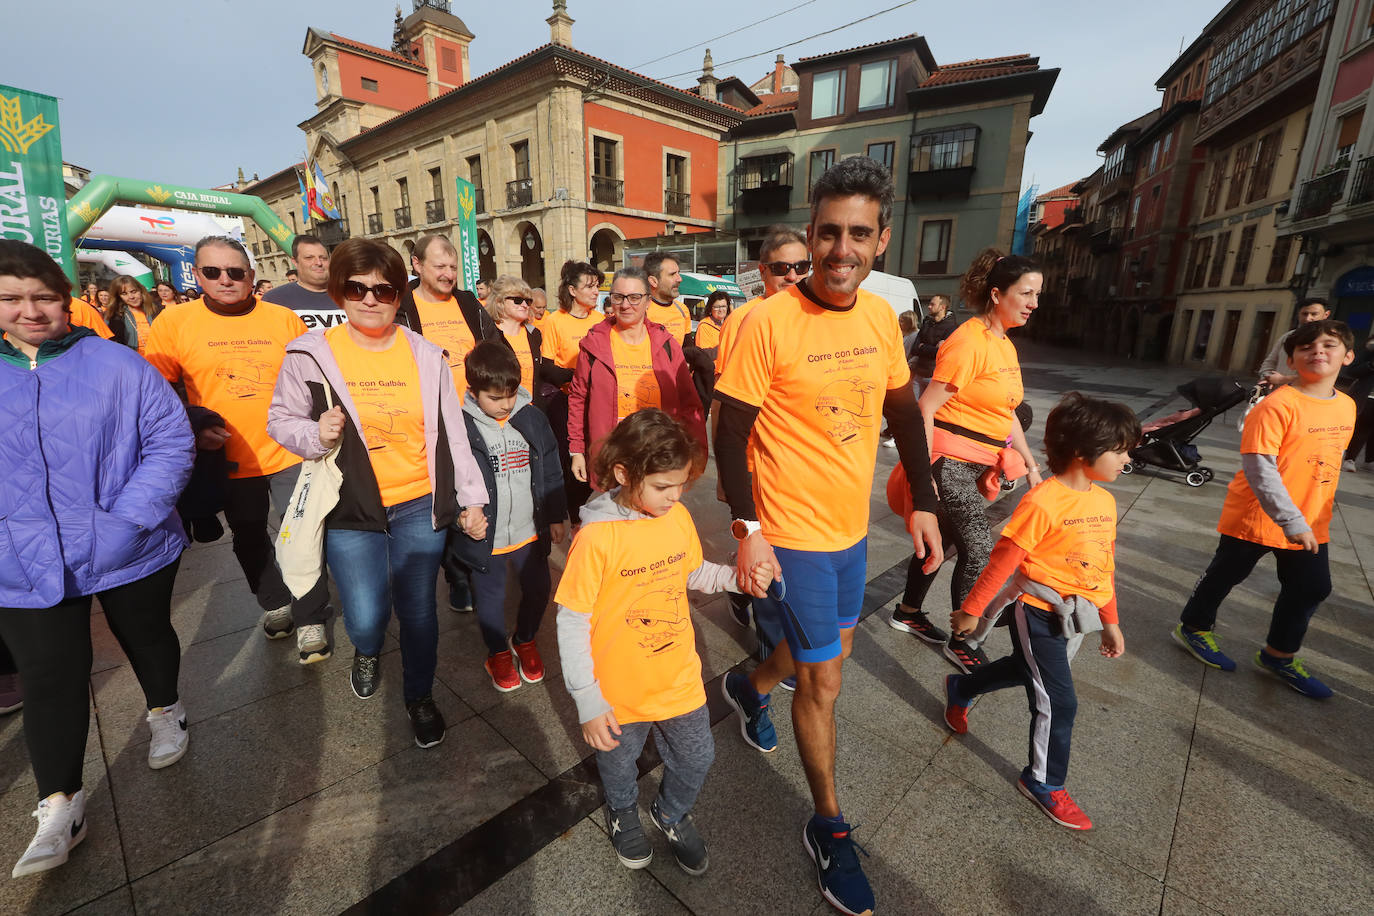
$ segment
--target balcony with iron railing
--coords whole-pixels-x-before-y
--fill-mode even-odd
[[[403,229],[410,228],[412,224],[411,211],[409,206],[396,207],[393,212],[394,216],[395,225],[397,229]]]
[[[531,205],[533,201],[532,178],[522,178],[506,183],[506,198],[507,208],[511,209]]]
[[[1355,173],[1349,194],[1347,206],[1352,207],[1368,203],[1374,200],[1374,156],[1367,156],[1356,162]]]
[[[1067,226],[1074,225],[1081,225],[1084,221],[1084,214],[1081,207],[1069,207],[1064,210],[1063,215],[1063,225]]]
[[[429,225],[445,221],[445,205],[442,199],[427,201],[425,205],[426,221]]]
[[[369,234],[378,234],[384,231],[382,217],[380,213],[374,213],[367,216],[367,230]]]
[[[669,189],[664,192],[664,212],[678,216],[689,216],[690,201],[688,192]]]
[[[1088,225],[1090,251],[1095,254],[1106,253],[1119,247],[1122,240],[1122,228],[1114,227],[1099,223],[1093,223]]]
[[[1298,203],[1294,213],[1294,221],[1300,221],[1315,218],[1329,214],[1334,204],[1342,198],[1345,184],[1350,170],[1348,164],[1303,183],[1298,196]]]
[[[332,247],[350,238],[348,222],[344,219],[336,219],[317,224],[314,233],[325,246]]]

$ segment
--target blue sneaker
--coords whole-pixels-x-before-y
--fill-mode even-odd
[[[779,686],[790,692],[796,692],[796,680],[795,676],[790,676],[779,682]]]
[[[741,733],[748,744],[761,752],[770,753],[777,749],[776,733],[768,713],[769,696],[760,697],[744,673],[732,670],[722,680],[722,690],[724,697],[739,715]]]
[[[748,628],[752,620],[752,599],[747,595],[731,593],[727,597],[731,617],[737,625],[743,628]]]
[[[1262,650],[1256,654],[1254,661],[1257,666],[1276,675],[1296,691],[1306,696],[1316,699],[1330,698],[1334,693],[1327,685],[1307,672],[1301,659],[1296,657],[1288,659],[1272,657]]]
[[[1192,631],[1179,624],[1173,631],[1174,638],[1193,656],[1206,665],[1225,671],[1235,671],[1236,663],[1219,649],[1214,632],[1209,630],[1199,631]]]
[[[804,846],[816,865],[818,888],[827,901],[841,912],[853,916],[871,916],[875,906],[874,894],[860,864],[856,850],[863,851],[851,838],[851,826],[841,823],[837,829],[818,831],[814,828],[814,821],[809,819],[803,833]]]

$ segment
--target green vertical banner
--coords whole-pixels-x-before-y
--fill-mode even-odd
[[[456,178],[458,201],[458,225],[459,233],[458,246],[463,270],[462,283],[464,289],[474,290],[480,276],[480,268],[476,222],[475,217],[476,208],[475,187],[471,182],[461,178]]]
[[[0,84],[0,238],[22,240],[43,249],[59,264],[75,283],[77,277],[77,267],[66,224],[66,201],[57,98]]]

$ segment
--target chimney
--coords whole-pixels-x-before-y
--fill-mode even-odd
[[[777,56],[773,78],[773,94],[781,93],[784,81],[785,69],[785,62],[784,57],[781,53]]]
[[[705,54],[703,63],[702,74],[698,81],[699,85],[699,96],[704,99],[717,102],[717,86],[718,82],[713,73],[713,62],[709,48],[707,48]]]
[[[566,0],[553,0],[553,15],[546,20],[551,30],[551,43],[572,48],[571,27],[575,21],[567,14]]]

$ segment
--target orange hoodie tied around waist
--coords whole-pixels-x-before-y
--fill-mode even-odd
[[[1000,476],[1010,480],[1017,480],[1027,475],[1028,471],[1023,456],[1008,445],[997,452],[996,463],[979,477],[979,491],[990,502],[995,500],[1000,490]],[[934,431],[931,453],[933,462],[942,457],[982,464],[987,461],[987,448],[958,435],[937,427]],[[912,515],[913,509],[907,476],[902,464],[898,463],[890,474],[886,489],[888,505],[893,512],[904,519]]]

